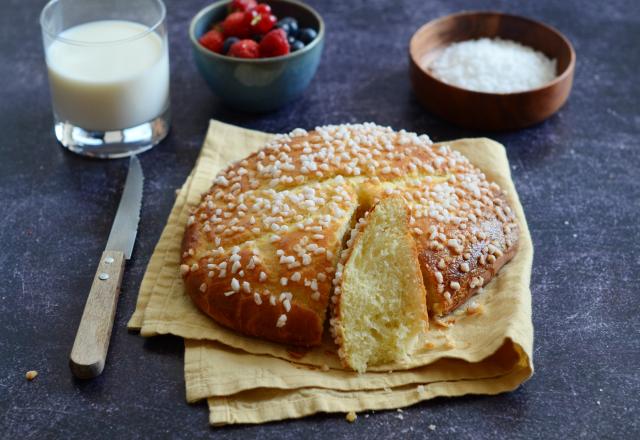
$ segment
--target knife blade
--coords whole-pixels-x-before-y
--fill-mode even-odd
[[[136,156],[131,156],[128,172],[119,205],[112,226],[105,250],[102,254],[87,300],[70,355],[70,367],[74,375],[83,379],[95,377],[102,373],[106,360],[125,263],[131,256],[137,233],[142,199],[144,178],[141,166]]]
[[[132,156],[124,188],[116,215],[114,219],[105,250],[123,251],[126,259],[130,260],[137,232],[142,199],[144,177],[139,161],[136,156]]]

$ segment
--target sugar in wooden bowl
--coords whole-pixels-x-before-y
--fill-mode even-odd
[[[550,82],[556,77],[556,59],[550,59],[543,54],[529,47],[510,40],[482,38],[452,44],[446,48],[438,58],[428,67],[437,78],[447,83],[469,90],[491,93],[510,93],[526,91],[541,87]]]
[[[572,85],[576,57],[570,42],[556,30],[544,24],[522,17],[494,12],[464,12],[437,19],[422,26],[413,36],[410,43],[410,72],[413,88],[419,101],[429,111],[451,122],[469,128],[488,130],[514,130],[539,123],[554,114],[567,101]]]

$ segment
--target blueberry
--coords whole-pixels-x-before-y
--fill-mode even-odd
[[[294,36],[290,36],[287,38],[289,45],[293,45],[295,41],[297,41],[295,37]]]
[[[299,30],[297,37],[299,40],[306,44],[308,44],[317,37],[317,33],[314,29],[310,28],[304,28]]]
[[[290,30],[289,24],[287,23],[281,23],[280,21],[276,23],[275,27],[280,29],[284,30],[287,35],[289,34]]]
[[[294,40],[293,43],[290,43],[290,50],[291,52],[295,52],[304,48],[306,46],[305,45],[302,41],[298,40]]]
[[[236,37],[229,37],[224,41],[223,46],[222,54],[227,54],[231,46],[234,43],[240,40]]]
[[[284,17],[276,23],[276,27],[284,30],[288,34],[286,35],[294,36],[298,33],[298,23],[294,18],[290,17]]]

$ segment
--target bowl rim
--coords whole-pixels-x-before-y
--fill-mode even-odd
[[[440,84],[463,92],[475,94],[479,96],[518,96],[535,93],[544,90],[550,89],[573,74],[575,68],[576,58],[576,54],[573,46],[567,37],[554,27],[533,19],[519,15],[492,10],[477,10],[473,11],[464,11],[443,16],[429,21],[418,28],[413,34],[410,40],[409,49],[409,53],[411,61],[422,73],[432,80]],[[425,28],[436,24],[445,20],[470,15],[499,15],[511,17],[540,26],[559,37],[569,49],[570,55],[570,59],[566,68],[552,80],[536,88],[521,91],[501,93],[499,92],[486,92],[467,89],[445,82],[429,72],[428,69],[423,68],[417,60],[417,56],[414,48],[416,43],[414,42],[418,34]]]
[[[277,0],[285,3],[289,3],[306,10],[312,14],[317,20],[319,24],[318,35],[312,42],[301,50],[276,57],[260,58],[240,58],[232,57],[216,53],[202,46],[198,41],[195,35],[195,29],[196,25],[202,18],[206,14],[211,10],[226,4],[231,3],[231,0],[219,0],[201,9],[192,19],[189,26],[189,36],[191,41],[195,48],[204,54],[223,61],[252,64],[262,64],[288,60],[302,55],[310,51],[322,41],[325,33],[325,25],[324,21],[318,12],[310,6],[302,2],[295,0]]]

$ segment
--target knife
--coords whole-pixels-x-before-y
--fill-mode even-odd
[[[101,374],[104,368],[123,274],[125,261],[130,259],[136,237],[141,206],[144,176],[137,156],[130,158],[129,168],[119,206],[113,223],[106,247],[101,257],[83,313],[70,356],[70,369],[76,377],[84,379],[92,378]]]

